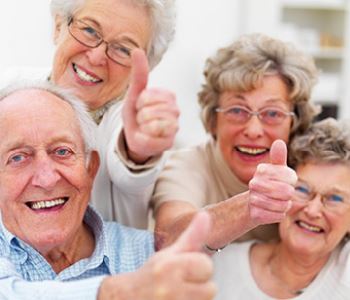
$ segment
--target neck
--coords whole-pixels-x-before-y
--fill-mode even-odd
[[[95,242],[93,234],[84,222],[76,234],[74,234],[73,238],[68,241],[63,245],[50,250],[47,252],[42,254],[53,269],[57,274],[75,263],[80,260],[91,256],[94,250],[95,246]]]
[[[276,283],[281,285],[282,289],[285,289],[289,293],[295,296],[301,293],[303,289],[307,287],[314,279],[324,266],[329,259],[329,255],[325,257],[316,257],[313,255],[299,255],[291,252],[282,242],[273,247],[267,263],[271,275],[276,281]]]

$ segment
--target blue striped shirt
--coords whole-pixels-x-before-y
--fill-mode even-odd
[[[16,237],[7,230],[0,221],[0,299],[96,299],[98,288],[105,275],[110,275],[134,271],[142,265],[154,251],[154,244],[153,235],[149,232],[126,227],[114,222],[103,222],[101,217],[89,206],[84,217],[84,221],[93,231],[95,238],[95,249],[91,257],[80,260],[57,274],[43,256],[33,248]]]

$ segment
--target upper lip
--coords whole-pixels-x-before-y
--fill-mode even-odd
[[[102,80],[99,76],[83,67],[80,65],[76,63],[73,63],[73,69],[74,67],[75,66],[86,73],[90,76],[93,77],[98,80],[102,81]]]
[[[238,150],[241,149],[246,148],[244,149],[251,150],[261,150],[268,151],[271,149],[268,147],[253,145],[235,145],[234,148]]]
[[[301,222],[307,224],[308,226],[320,228],[321,230],[325,231],[325,230],[324,226],[318,224],[312,223],[312,222],[301,219],[298,219],[295,221],[296,223]]]
[[[60,199],[69,200],[69,196],[60,196],[56,197],[44,198],[36,200],[31,200],[25,201],[25,204],[35,203],[37,202],[48,201],[52,201]]]

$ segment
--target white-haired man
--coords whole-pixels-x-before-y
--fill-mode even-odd
[[[107,223],[88,205],[93,182],[99,165],[99,155],[94,149],[93,140],[95,125],[81,103],[62,91],[46,83],[39,83],[14,87],[0,92],[0,207],[1,214],[0,231],[0,298],[11,299],[141,299],[212,299],[215,289],[211,280],[212,264],[204,254],[196,253],[202,247],[209,229],[209,215],[201,214],[187,232],[171,247],[156,254],[147,261],[154,251],[153,235],[148,232],[124,227],[116,223]]]

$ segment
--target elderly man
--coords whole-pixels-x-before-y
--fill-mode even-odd
[[[124,227],[115,223],[104,223],[99,216],[88,204],[92,186],[99,164],[98,154],[93,149],[94,124],[81,103],[62,91],[46,83],[36,83],[29,86],[14,86],[0,93],[0,206],[2,219],[0,226],[0,298],[11,299],[143,299],[211,299],[216,289],[210,279],[212,268],[209,258],[195,251],[200,250],[209,230],[209,216],[201,213],[189,229],[173,246],[156,254],[144,264],[154,250],[153,236],[148,232]]]

